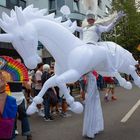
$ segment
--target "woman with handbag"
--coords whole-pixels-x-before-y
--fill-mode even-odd
[[[16,100],[12,97],[8,95],[7,94],[5,90],[6,90],[6,82],[4,77],[1,71],[0,72],[0,139],[3,140],[14,140],[14,123],[17,111],[17,107]]]

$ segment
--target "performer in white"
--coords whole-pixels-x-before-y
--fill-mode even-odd
[[[86,16],[86,21],[87,19],[86,27],[84,24],[83,27],[77,27],[77,31],[79,31],[81,35],[81,37],[85,43],[92,44],[97,44],[98,41],[101,41],[101,35],[103,32],[107,32],[111,31],[123,16],[125,16],[125,14],[121,11],[115,16],[117,17],[112,17],[113,19],[108,22],[110,23],[101,23],[103,24],[98,23],[98,20],[96,23],[95,18],[96,18],[94,14],[90,13]],[[104,42],[104,45],[106,45],[106,42]]]
[[[103,118],[102,109],[100,101],[100,97],[95,76],[90,72],[87,76],[88,77],[87,94],[85,101],[84,121],[83,126],[83,136],[89,137],[90,138],[94,138],[95,136],[95,135],[104,130],[104,122]],[[83,25],[83,27],[77,27],[77,32],[78,30],[80,32],[80,36],[85,43],[90,44],[94,44],[98,46],[99,45],[100,45],[99,41],[101,41],[101,34],[104,32],[109,32],[117,23],[125,14],[123,12],[119,12],[116,16],[112,17],[108,23],[109,24],[103,25],[95,23],[97,8],[97,0],[83,0],[83,3],[87,12],[86,21],[83,21],[83,23],[86,23],[86,26]],[[107,45],[107,43],[105,41],[103,45]]]
[[[97,87],[96,78],[91,71],[87,76],[88,80],[87,91],[87,95],[85,101],[85,108],[84,115],[83,132],[83,136],[91,138],[94,138],[96,134],[104,130],[104,123],[102,111],[100,100],[99,92]]]

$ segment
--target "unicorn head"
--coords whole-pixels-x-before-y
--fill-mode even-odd
[[[77,26],[75,22],[72,23],[69,19],[65,22],[61,23],[62,17],[54,18],[54,13],[49,15],[45,15],[46,13],[46,9],[42,9],[40,10],[37,8],[33,8],[33,5],[28,5],[30,6],[26,7],[23,11],[21,7],[15,7],[15,10],[11,10],[10,16],[9,16],[5,13],[2,14],[2,19],[0,19],[0,27],[7,33],[5,34],[0,34],[0,41],[7,42],[11,42],[13,46],[17,51],[23,59],[26,66],[30,69],[34,69],[41,60],[37,53],[37,49],[39,37],[38,35],[39,35],[35,26],[33,23],[34,22],[39,19],[43,19],[44,21],[49,20],[56,22],[59,24],[60,24],[65,27],[72,32],[74,32]],[[40,26],[40,23],[38,23],[38,26]]]
[[[31,24],[30,24],[29,20],[31,20],[31,13],[33,17],[33,12],[37,9],[33,8],[32,9],[32,5],[23,10],[19,7],[15,7],[15,11],[13,10],[11,10],[11,17],[10,17],[5,13],[2,14],[2,19],[0,19],[0,26],[6,33],[0,35],[0,41],[7,42],[11,42],[13,46],[17,51],[23,59],[25,64],[28,68],[33,69],[36,67],[37,63],[41,62],[41,58],[37,55],[38,37],[35,27]],[[27,17],[27,14],[30,10],[30,13]],[[41,16],[41,12],[40,14],[36,14],[36,15]]]

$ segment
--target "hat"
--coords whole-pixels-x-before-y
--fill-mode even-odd
[[[95,19],[95,15],[90,13],[91,14],[87,14],[86,17],[88,19]]]
[[[49,71],[50,67],[48,64],[44,64],[43,67],[43,71]]]

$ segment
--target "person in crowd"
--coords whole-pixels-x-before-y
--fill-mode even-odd
[[[41,78],[43,70],[43,66],[44,64],[43,63],[39,63],[37,66],[37,69],[35,73],[35,96],[37,96],[40,91],[42,87],[42,83]],[[44,117],[44,110],[42,106],[42,104],[38,104],[37,106],[38,110],[38,115]]]
[[[36,69],[34,69],[33,71],[32,69],[31,76],[31,93],[32,99],[35,95],[35,85],[36,81],[35,76]]]
[[[68,110],[68,105],[65,98],[64,99],[64,94],[61,98],[60,96],[60,92],[61,92],[58,87],[53,87],[57,90],[55,90],[57,94],[58,101],[58,105],[57,103],[55,107],[56,108],[56,112],[59,113],[59,102],[61,102],[60,105],[62,109],[60,115],[60,116],[66,118],[64,117],[69,117],[72,115],[67,112]],[[52,77],[54,74],[54,68],[55,62],[52,62],[51,64],[50,71]]]
[[[109,99],[109,94],[111,94],[111,98],[113,101],[118,99],[117,98],[115,95],[115,81],[114,77],[104,77],[104,78],[106,85],[106,89],[105,98],[104,96],[105,101],[107,101],[108,103]]]
[[[44,100],[43,99],[44,108],[44,112],[45,116],[44,117],[45,121],[50,121],[54,119],[50,113],[51,113],[50,109],[52,104],[52,100],[56,97],[53,97],[53,95],[56,96],[57,99],[57,94],[54,87],[50,88],[46,91],[46,92],[43,98]],[[42,83],[42,87],[44,83],[51,77],[50,70],[50,66],[48,64],[44,64],[43,67],[43,73],[41,77]]]
[[[27,140],[32,140],[31,129],[30,130],[30,125],[27,113],[26,112],[26,101],[23,91],[23,83],[18,81],[11,81],[9,82],[8,83],[9,87],[10,85],[11,96],[15,98],[16,100],[16,101],[18,108],[17,113],[18,111],[18,115],[17,120],[18,118],[21,122],[21,129],[22,135],[27,137]],[[15,122],[15,130],[17,133],[17,122]],[[19,59],[15,59],[19,62],[21,62],[21,60]]]
[[[140,60],[138,60],[138,64],[134,67],[136,67],[136,71],[139,76],[140,76]]]
[[[37,69],[35,73],[35,96],[37,96],[40,91],[42,87],[42,83],[41,78],[43,70],[43,66],[44,64],[43,63],[39,63],[37,66]]]
[[[31,79],[29,77],[29,81],[25,81],[25,83],[23,80],[23,84],[21,85],[23,85],[23,89],[25,97],[27,101],[27,104],[30,104],[31,92]]]
[[[17,110],[17,106],[15,98],[12,98],[14,97],[8,95],[6,91],[6,83],[7,85],[5,78],[0,70],[0,139],[3,140],[15,140],[14,125],[14,121],[16,117]]]
[[[99,90],[103,90],[105,86],[104,80],[102,75],[99,74],[97,80],[97,86]]]
[[[60,117],[65,117],[63,118],[69,117],[72,115],[67,113],[68,109],[67,111],[68,107],[68,105],[65,98],[62,97],[62,105],[61,103],[62,110],[60,115],[62,116]]]

